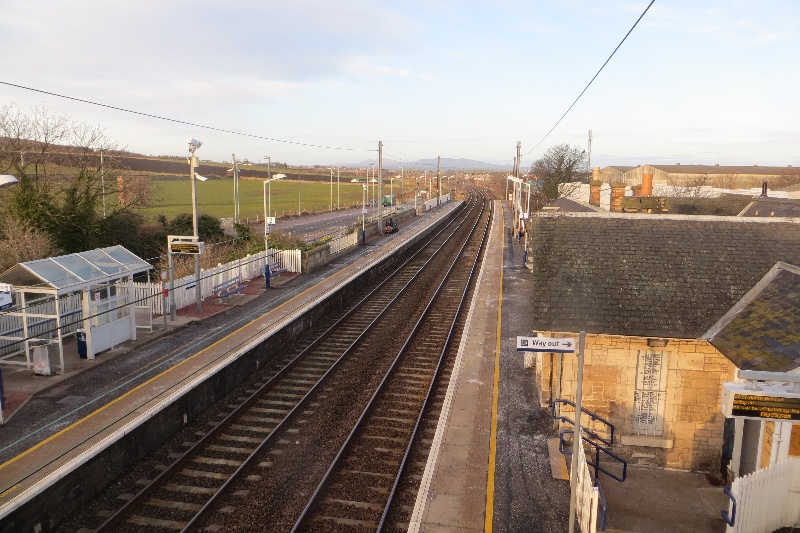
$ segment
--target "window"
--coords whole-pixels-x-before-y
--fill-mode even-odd
[[[660,436],[663,432],[663,427],[665,404],[667,368],[667,353],[647,350],[640,350],[638,354],[636,378],[636,385],[634,393],[633,424],[632,430],[635,435]]]

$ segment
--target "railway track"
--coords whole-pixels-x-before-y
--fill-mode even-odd
[[[488,219],[486,200],[476,194],[461,214],[363,298],[345,307],[339,317],[331,317],[323,332],[296,353],[286,356],[218,423],[198,435],[198,440],[153,478],[100,525],[97,531],[189,531],[209,528],[280,531],[315,530],[316,526],[380,528],[403,473],[405,459],[367,459],[364,451],[371,447],[392,458],[398,455],[397,447],[410,451],[437,376],[441,374],[441,361],[455,329],[455,321],[469,286],[479,254],[483,242],[470,237],[485,231]],[[399,466],[388,491],[382,485],[366,485],[364,479],[386,480],[390,474],[366,469],[349,481],[345,479],[352,468],[338,469],[328,464],[352,465],[361,460]],[[355,485],[386,496],[381,513],[371,500],[333,494],[331,487]],[[357,513],[350,517],[330,513],[330,504],[343,502]],[[370,510],[370,517],[357,517]]]

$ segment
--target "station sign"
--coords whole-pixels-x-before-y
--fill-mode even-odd
[[[196,255],[204,253],[205,249],[205,242],[179,241],[174,241],[170,243],[170,253],[179,254],[187,254]]]
[[[576,351],[577,341],[573,338],[530,337],[522,336],[517,336],[517,351],[557,353],[573,353]]]
[[[183,254],[198,255],[204,253],[205,249],[205,243],[198,240],[198,237],[190,236],[176,236],[171,235],[167,236],[169,252],[172,254]]]
[[[13,307],[13,298],[12,296],[13,288],[12,284],[0,283],[0,310],[5,310]]]
[[[735,382],[723,383],[722,400],[722,412],[726,417],[730,417],[779,421],[800,421],[800,393],[794,391],[793,386],[759,384],[759,390],[750,389],[747,383]]]

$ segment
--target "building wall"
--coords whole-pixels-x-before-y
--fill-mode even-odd
[[[615,441],[613,452],[633,464],[718,473],[724,417],[720,411],[721,383],[734,380],[735,366],[706,341],[670,340],[664,348],[648,348],[646,338],[587,335],[585,354],[582,406],[615,425]],[[667,359],[665,363],[666,381],[664,396],[662,436],[637,435],[633,428],[634,398],[639,353],[646,350],[663,352]],[[576,355],[542,354],[537,356],[535,367],[541,405],[549,407],[555,397],[575,401],[577,377],[577,359]],[[602,433],[602,425],[586,421],[583,414],[582,425]],[[540,332],[543,336],[578,337],[575,333]],[[574,421],[574,408],[565,406],[561,413]],[[571,429],[571,425],[561,422],[561,429]]]
[[[710,168],[708,173],[669,172],[647,165],[642,165],[624,173],[622,181],[629,185],[642,184],[642,173],[653,173],[653,185],[680,187],[696,187],[705,186],[728,189],[753,188],[760,188],[764,179],[768,182],[785,179],[786,176],[761,173],[724,172],[714,168]]]

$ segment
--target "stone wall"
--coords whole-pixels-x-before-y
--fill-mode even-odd
[[[724,419],[720,411],[721,383],[734,380],[735,366],[707,342],[691,340],[669,340],[666,347],[648,347],[646,338],[588,335],[586,344],[582,406],[613,423],[616,432],[613,452],[631,463],[684,470],[718,472]],[[659,436],[636,434],[633,429],[634,395],[639,351],[663,352],[667,358],[663,433]],[[555,397],[575,401],[577,377],[577,359],[576,355],[542,354],[537,356],[535,378],[539,386],[541,405],[549,407]],[[587,422],[583,414],[582,426],[599,431],[603,428],[600,424]],[[574,408],[564,405],[561,414],[574,420]],[[545,336],[578,337],[576,333],[558,334],[539,332]],[[572,429],[570,424],[562,423],[561,429]]]

